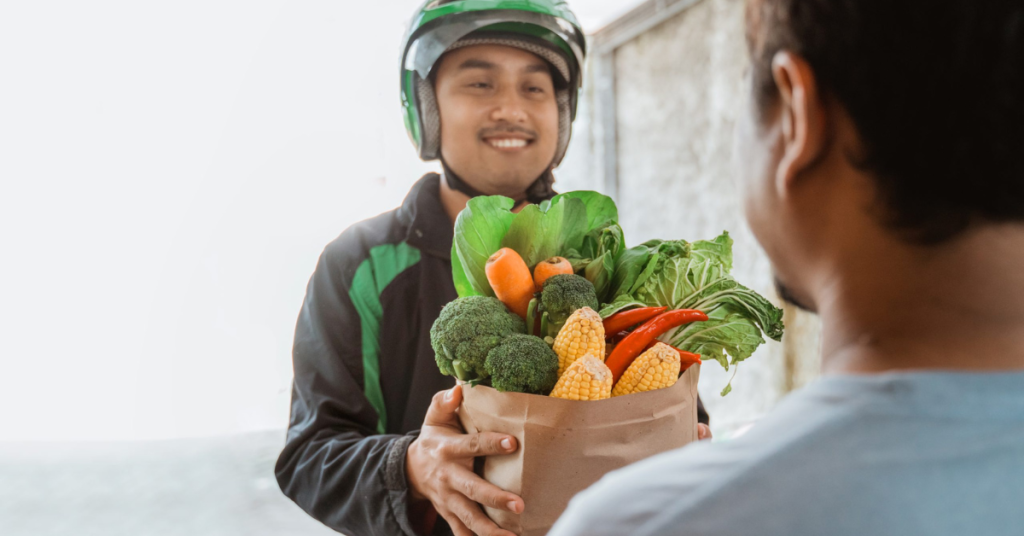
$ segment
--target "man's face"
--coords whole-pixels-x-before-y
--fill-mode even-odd
[[[435,88],[441,121],[441,151],[444,161],[465,181],[485,194],[521,197],[528,187],[553,164],[558,142],[558,110],[550,65],[533,54],[511,47],[483,45],[463,48],[446,54],[437,65]]]

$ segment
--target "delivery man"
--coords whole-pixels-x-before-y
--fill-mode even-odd
[[[554,197],[552,169],[561,162],[569,141],[585,59],[585,39],[577,21],[563,0],[432,0],[416,13],[407,36],[401,71],[401,88],[407,128],[422,160],[441,159],[444,175],[428,174],[415,184],[400,208],[352,226],[325,249],[311,279],[298,320],[294,344],[294,378],[290,426],[285,447],[275,469],[281,489],[311,516],[350,536],[416,534],[507,535],[485,516],[479,503],[520,513],[525,507],[521,498],[487,483],[472,472],[474,457],[515,452],[516,438],[499,434],[463,434],[454,413],[462,392],[437,370],[428,330],[445,304],[456,298],[450,259],[454,220],[472,196],[501,194],[525,204]]]

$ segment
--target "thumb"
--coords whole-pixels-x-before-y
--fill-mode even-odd
[[[451,389],[439,392],[434,395],[431,405],[425,417],[424,425],[445,426],[458,425],[458,420],[456,412],[462,401],[462,385],[457,385]]]

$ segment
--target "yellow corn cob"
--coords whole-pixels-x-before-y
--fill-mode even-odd
[[[610,398],[612,389],[612,373],[602,360],[588,354],[573,363],[558,380],[550,396],[570,400],[600,400]]]
[[[612,397],[648,391],[673,386],[678,379],[681,366],[680,354],[674,349],[664,343],[659,343],[642,354],[630,365],[616,384],[612,393]]]
[[[599,314],[589,307],[585,307],[573,313],[559,332],[552,347],[559,358],[559,368],[558,373],[560,377],[577,359],[589,354],[603,361],[605,357],[605,334],[602,320]]]

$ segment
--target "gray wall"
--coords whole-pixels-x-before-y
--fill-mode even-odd
[[[725,228],[735,239],[735,277],[779,304],[773,288],[770,265],[744,220],[739,192],[732,169],[732,130],[743,101],[742,75],[747,60],[743,32],[743,0],[701,0],[613,49],[606,49],[605,62],[600,59],[603,41],[621,38],[623,26],[614,24],[592,37],[598,53],[592,60],[588,84],[571,150],[559,173],[560,189],[597,189],[614,195],[619,204],[628,244],[636,244],[652,238],[706,239],[715,237]],[[789,391],[817,375],[818,320],[786,308],[787,334],[782,344],[770,341],[739,367],[732,395],[718,396],[731,375],[714,362],[703,366],[700,392],[712,416],[716,436],[728,436],[757,419]],[[606,184],[607,144],[604,130],[611,123],[602,116],[602,102],[612,104],[617,181]],[[655,2],[648,2],[648,12],[655,12]],[[601,68],[613,76],[601,77]],[[658,2],[658,10],[669,2]]]

